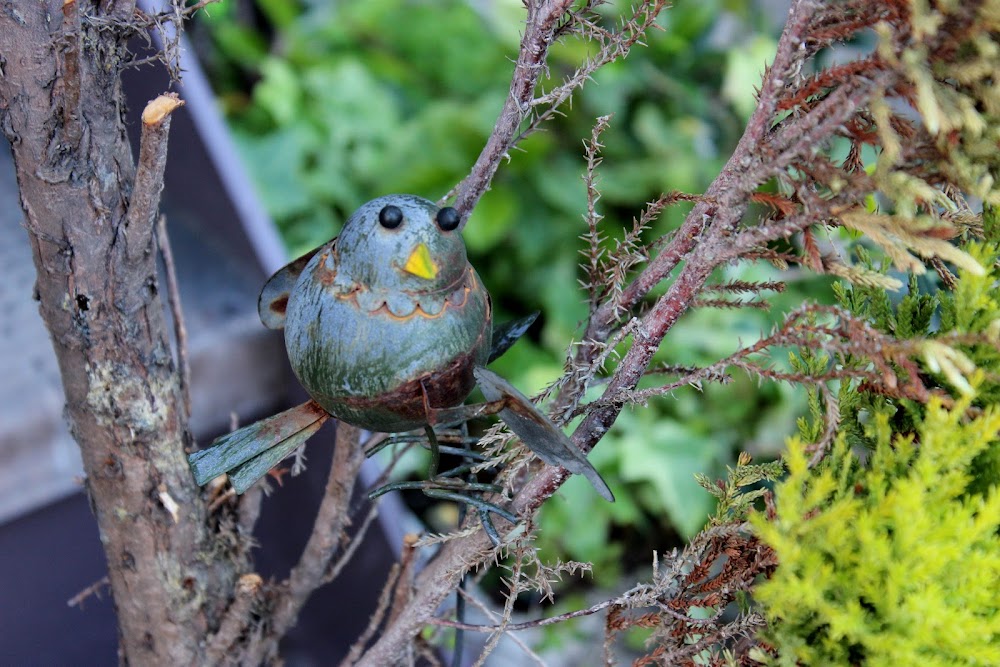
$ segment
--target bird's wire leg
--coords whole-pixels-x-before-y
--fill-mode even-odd
[[[462,436],[460,431],[458,431],[454,428],[449,428],[441,425],[436,431],[439,443],[451,443],[460,445],[467,441],[470,445],[478,442],[478,438]],[[415,442],[422,445],[426,445],[425,435],[416,433],[403,433],[392,436],[394,442],[398,443]],[[463,451],[455,447],[458,452]]]
[[[471,420],[496,414],[510,406],[511,401],[507,396],[498,400],[468,405],[463,405],[451,408],[435,409],[436,422],[445,428],[454,428]]]
[[[479,508],[477,509],[481,523],[487,535],[494,547],[499,547],[501,543],[500,537],[498,532],[487,509]]]
[[[457,466],[442,473],[438,476],[445,479],[450,478],[459,477],[468,473],[475,467],[476,463],[470,463]]]
[[[406,481],[392,482],[369,492],[369,498],[373,499],[392,491],[407,490],[418,490],[426,492],[437,490],[458,495],[462,491],[477,491],[499,493],[502,489],[496,485],[485,483],[478,483],[472,484],[457,480],[444,479],[439,477],[434,480]]]
[[[482,462],[486,460],[486,456],[473,452],[468,452],[463,448],[447,446],[446,445],[438,444],[439,453],[459,456],[467,460]],[[420,444],[424,447],[423,443]]]
[[[518,523],[518,519],[516,515],[505,509],[493,503],[481,499],[455,492],[432,488],[424,491],[425,495],[429,497],[454,501],[467,504],[482,510],[488,511],[501,517],[514,524]]]
[[[385,434],[381,434],[372,439],[376,441],[365,447],[365,456],[369,458],[373,457],[384,449],[394,445],[409,441],[399,440],[400,436]]]
[[[417,444],[425,449],[429,450],[430,446],[424,433],[406,433],[390,435],[383,434],[365,450],[365,456],[369,458],[389,447],[402,444]],[[466,455],[466,450],[460,447],[449,446],[441,443],[446,442],[453,442],[459,444],[464,444],[462,438],[437,433],[439,453],[467,457],[479,461],[486,461],[486,456],[475,452],[470,452]],[[471,445],[479,441],[474,438],[466,438]]]
[[[478,517],[485,533],[495,548],[501,547],[501,539],[491,517],[491,512],[515,524],[519,521],[514,514],[495,504],[457,491],[478,491],[502,493],[502,488],[496,485],[479,483],[474,468],[476,464],[485,461],[486,457],[472,451],[470,445],[479,440],[468,438],[467,419],[471,417],[469,411],[462,408],[431,413],[425,397],[425,406],[428,410],[428,425],[423,428],[430,457],[427,480],[416,482],[397,482],[384,485],[368,493],[371,500],[393,490],[420,489],[427,497],[456,501],[459,505],[458,525],[463,525],[469,505],[476,508]],[[442,416],[456,420],[450,423],[461,428],[461,437],[450,441],[461,443],[461,448],[441,445],[433,426]],[[411,434],[385,438],[366,453],[369,457],[391,444],[414,443],[424,444],[422,437]],[[461,667],[464,653],[464,629],[456,628],[451,667]],[[463,624],[465,619],[465,599],[463,594],[467,585],[467,578],[463,575],[456,592],[456,621]],[[494,414],[507,405],[506,400],[473,406],[472,417]],[[462,457],[462,464],[439,474],[441,452]]]
[[[474,418],[495,414],[509,405],[507,398],[476,405],[442,409],[431,408],[426,390],[423,386],[424,405],[429,424],[423,428],[430,457],[428,480],[420,482],[398,482],[384,485],[368,493],[369,498],[373,499],[388,492],[396,490],[419,489],[428,497],[451,500],[463,504],[460,511],[464,520],[464,505],[470,505],[476,508],[485,532],[495,547],[500,547],[499,533],[492,522],[491,512],[506,519],[512,523],[518,523],[515,515],[493,503],[458,492],[461,491],[479,491],[501,493],[502,489],[494,485],[477,483],[472,469],[476,463],[484,461],[486,457],[471,451],[469,444],[478,441],[467,436],[467,420]],[[434,424],[440,424],[445,428],[457,426],[462,429],[462,435],[457,440],[461,448],[441,445]],[[423,446],[423,437],[410,434],[385,439],[367,452],[368,457],[390,444],[418,442]],[[461,456],[464,461],[462,465],[439,474],[441,452]],[[460,487],[451,483],[451,478],[468,475],[464,485]]]
[[[437,475],[440,457],[440,450],[436,435],[432,426],[428,425],[424,427],[425,434],[427,435],[431,457],[429,465],[429,471],[428,476],[432,481]]]
[[[449,409],[431,409],[426,387],[421,384],[425,412],[428,417],[428,424],[424,429],[427,435],[431,454],[431,462],[429,468],[429,477],[432,481],[437,475],[441,448],[433,428],[434,424],[440,424],[444,427],[459,426],[462,430],[463,435],[467,436],[467,423],[471,418],[495,414],[509,405],[505,396],[502,400],[470,406],[461,406]],[[444,490],[428,489],[423,492],[430,497],[448,498],[476,506],[485,531],[496,548],[500,543],[498,534],[488,512],[493,512],[516,524],[516,517],[511,521],[513,514],[488,501]],[[467,466],[472,456],[467,437],[463,437],[461,441],[464,450],[462,455]],[[475,482],[474,473],[470,470],[471,479],[467,483],[466,489],[475,490],[482,486]],[[460,516],[464,521],[464,507],[462,507]]]
[[[467,574],[463,574],[456,591],[456,603],[455,618],[458,623],[465,623],[465,599],[464,594],[467,584]],[[464,631],[461,627],[455,629],[454,647],[451,663],[452,667],[462,667],[462,661],[464,650]],[[472,471],[469,456],[462,457],[465,463],[459,468],[468,468],[466,482],[477,483],[476,475]],[[460,528],[465,521],[467,505],[459,504],[458,527]],[[463,440],[463,448],[467,454],[471,453],[470,445]],[[463,422],[462,427],[463,434],[467,435],[467,424]],[[483,511],[479,510],[481,516]]]

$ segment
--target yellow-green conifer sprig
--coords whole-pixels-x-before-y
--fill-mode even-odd
[[[755,595],[770,623],[765,639],[777,650],[776,664],[955,665],[1000,665],[1000,507],[1000,497],[995,484],[987,495],[968,493],[972,462],[1000,432],[1000,411],[992,407],[969,419],[965,400],[949,410],[935,400],[914,433],[892,435],[887,413],[872,415],[869,432],[878,442],[868,461],[862,467],[842,436],[818,470],[809,470],[805,444],[797,438],[790,439],[785,460],[789,477],[775,488],[776,519],[769,521],[757,514],[750,520],[762,539],[775,550],[780,564],[771,580],[760,586]]]

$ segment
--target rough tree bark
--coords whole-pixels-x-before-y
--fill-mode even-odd
[[[66,415],[82,453],[89,492],[108,559],[109,578],[119,618],[121,662],[136,665],[190,665],[203,663],[204,637],[216,626],[236,580],[238,562],[220,555],[183,453],[190,436],[158,286],[154,228],[161,185],[169,112],[144,116],[144,139],[137,171],[125,130],[126,111],[119,76],[135,2],[22,1],[0,4],[0,125],[12,146],[23,207],[37,271],[36,298],[52,338],[66,394]]]

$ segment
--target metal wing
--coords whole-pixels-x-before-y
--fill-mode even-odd
[[[475,367],[474,373],[481,390],[488,401],[505,400],[508,406],[500,410],[499,416],[518,437],[543,461],[551,465],[561,466],[573,473],[580,474],[587,478],[601,496],[610,502],[614,502],[614,496],[605,482],[586,457],[564,433],[531,403],[529,399],[498,374],[481,367]]]
[[[268,279],[263,287],[258,300],[258,310],[259,316],[264,326],[270,329],[279,330],[284,328],[286,311],[291,292],[304,268],[316,253],[326,245],[326,243],[287,264]]]
[[[538,317],[540,311],[536,311],[525,317],[495,326],[492,333],[492,346],[487,363],[491,363],[505,353],[519,338],[523,336]]]

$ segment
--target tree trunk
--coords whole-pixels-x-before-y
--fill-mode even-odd
[[[37,274],[36,295],[58,359],[67,402],[66,415],[82,453],[89,492],[108,560],[109,577],[119,619],[121,662],[136,665],[192,665],[202,663],[206,635],[217,625],[235,584],[237,561],[228,557],[207,524],[205,506],[189,471],[184,450],[190,439],[158,286],[154,227],[161,180],[157,181],[149,211],[130,210],[136,169],[124,127],[125,110],[119,75],[135,3],[109,1],[100,5],[70,1],[9,0],[0,6],[0,125],[11,144]]]

